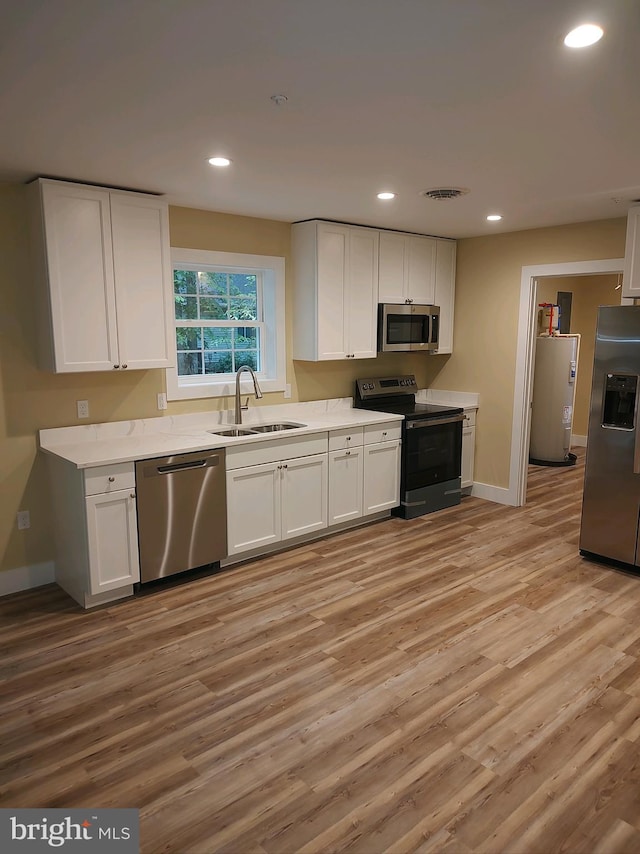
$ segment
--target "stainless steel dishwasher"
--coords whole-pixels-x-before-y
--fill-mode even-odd
[[[147,582],[219,561],[227,555],[225,454],[224,449],[176,455],[139,461],[135,467],[141,583]]]

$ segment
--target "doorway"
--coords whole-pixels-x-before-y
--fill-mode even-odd
[[[526,501],[526,496],[533,374],[537,314],[536,310],[538,281],[545,278],[587,276],[606,274],[620,274],[623,268],[624,258],[594,261],[574,262],[522,267],[516,367],[516,377],[514,391],[510,471],[509,486],[509,503],[521,507]],[[622,303],[632,304],[633,300],[621,299]]]

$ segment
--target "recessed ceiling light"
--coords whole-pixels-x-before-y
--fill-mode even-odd
[[[589,46],[595,43],[601,39],[604,33],[603,29],[599,25],[593,24],[584,24],[577,27],[568,33],[564,40],[564,44],[569,47],[577,48]]]
[[[377,194],[377,198],[381,200],[390,200],[395,198],[396,194],[392,192],[384,191],[386,192],[381,192]]]
[[[210,165],[214,166],[223,167],[230,166],[231,160],[225,157],[211,157],[208,161]]]
[[[487,220],[492,222],[499,221],[502,219],[502,215],[496,214],[491,214],[486,217]]]

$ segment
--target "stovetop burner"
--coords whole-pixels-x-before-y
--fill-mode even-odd
[[[415,394],[417,387],[414,375],[398,375],[393,377],[356,379],[355,407],[394,414],[400,414],[408,418],[420,418],[427,419],[441,416],[458,414],[464,411],[461,407],[448,406],[426,403],[416,403]]]

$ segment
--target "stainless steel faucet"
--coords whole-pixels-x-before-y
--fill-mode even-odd
[[[242,424],[242,409],[248,409],[248,397],[246,406],[241,406],[240,381],[241,372],[249,372],[253,381],[255,395],[256,399],[260,399],[263,395],[259,386],[258,381],[252,368],[246,364],[238,368],[236,375],[235,413],[235,424]]]

